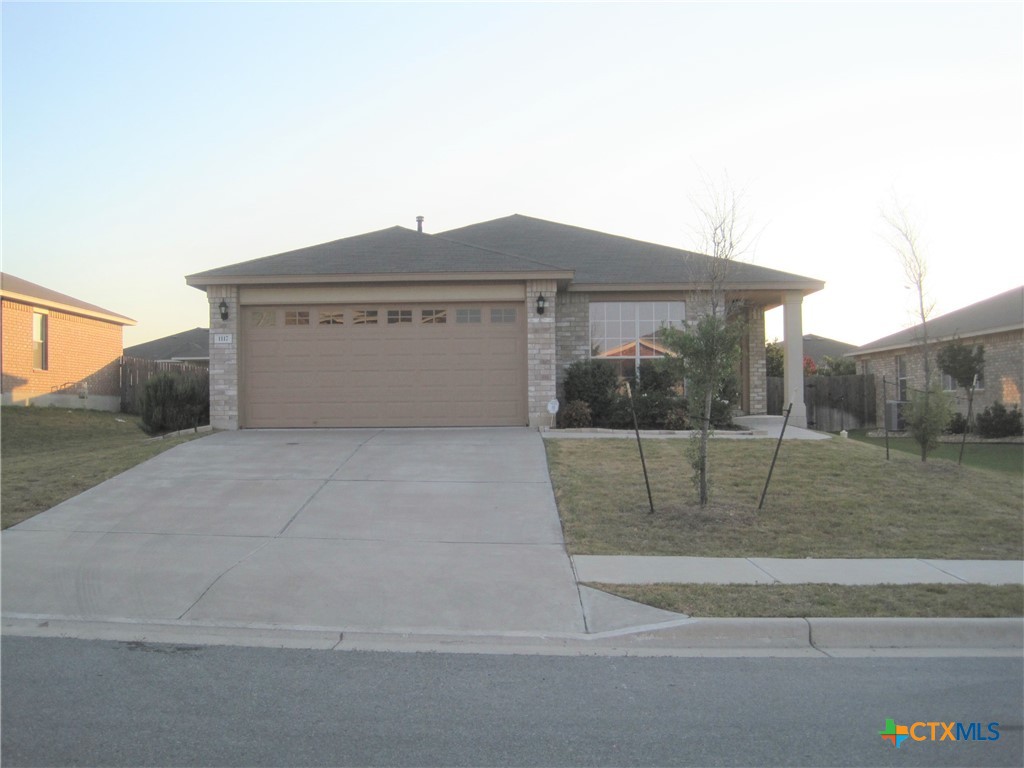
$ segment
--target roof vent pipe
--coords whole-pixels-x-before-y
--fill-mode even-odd
[[[417,227],[417,231],[421,233],[423,232],[423,226],[424,216],[420,215],[416,217]]]

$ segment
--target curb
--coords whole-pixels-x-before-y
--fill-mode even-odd
[[[683,619],[659,625],[593,634],[569,634],[518,632],[427,632],[256,625],[221,625],[180,622],[87,621],[60,617],[8,616],[2,622],[4,636],[51,637],[128,642],[222,645],[303,649],[498,654],[643,656],[664,655],[709,656],[778,656],[819,657],[861,655],[910,655],[1019,656],[1024,649],[1024,619],[811,619],[797,618],[761,619]]]

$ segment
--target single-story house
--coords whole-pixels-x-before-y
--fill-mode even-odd
[[[124,356],[146,359],[159,362],[186,363],[203,366],[209,366],[209,346],[210,334],[208,328],[195,328],[190,330],[152,340],[124,349]]]
[[[840,358],[857,349],[856,345],[829,338],[811,334],[805,334],[803,338],[804,355],[814,361],[816,367],[821,367],[824,363],[826,357],[833,358]]]
[[[210,306],[211,421],[216,428],[289,427],[549,425],[549,403],[556,398],[566,367],[575,360],[609,356],[622,366],[635,366],[657,349],[638,340],[654,339],[662,325],[679,326],[706,312],[708,256],[536,218],[514,215],[435,234],[395,227],[187,275],[186,283],[206,292]],[[766,412],[764,310],[785,306],[787,386],[802,404],[802,297],[823,288],[822,281],[737,262],[726,281],[726,300],[744,316],[746,337],[741,364],[742,400],[737,409],[752,414]],[[805,413],[794,409],[793,423],[805,424]]]
[[[2,383],[0,389],[3,405],[56,405],[65,407],[120,411],[120,368],[124,325],[135,325],[135,320],[8,274],[0,274],[0,300],[2,304]]]
[[[956,410],[966,416],[967,398],[953,380],[939,371],[936,356],[941,346],[957,337],[966,345],[984,345],[984,369],[974,397],[974,411],[979,412],[998,400],[1008,407],[1021,404],[1021,396],[1024,389],[1024,287],[1018,287],[968,306],[928,320],[926,324],[932,373],[943,382],[943,387],[954,398]],[[911,391],[924,389],[924,359],[920,347],[924,329],[920,324],[863,345],[847,355],[857,360],[859,373],[875,375],[877,413],[881,414],[886,403],[890,403],[886,415],[891,426],[895,424],[895,404],[908,401]],[[886,384],[883,392],[883,376]]]

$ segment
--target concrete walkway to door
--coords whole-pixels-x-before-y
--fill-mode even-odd
[[[218,433],[175,448],[2,533],[2,606],[5,619],[172,623],[176,626],[294,628],[360,632],[577,634],[670,620],[678,616],[578,587],[563,541],[539,433],[525,429],[350,430],[260,430]]]

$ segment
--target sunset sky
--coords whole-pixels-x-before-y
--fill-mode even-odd
[[[189,273],[399,224],[414,229],[419,214],[430,233],[517,213],[684,248],[696,248],[693,205],[707,179],[728,181],[741,193],[754,238],[750,261],[826,281],[826,289],[804,301],[804,331],[861,344],[912,324],[912,301],[896,258],[885,242],[879,210],[897,196],[917,224],[929,265],[927,287],[938,315],[1024,283],[1024,16],[1021,3],[321,3],[55,4],[3,2],[2,270],[134,318],[125,345],[208,324],[205,296],[183,282]],[[782,336],[778,310],[769,316],[769,336]]]

